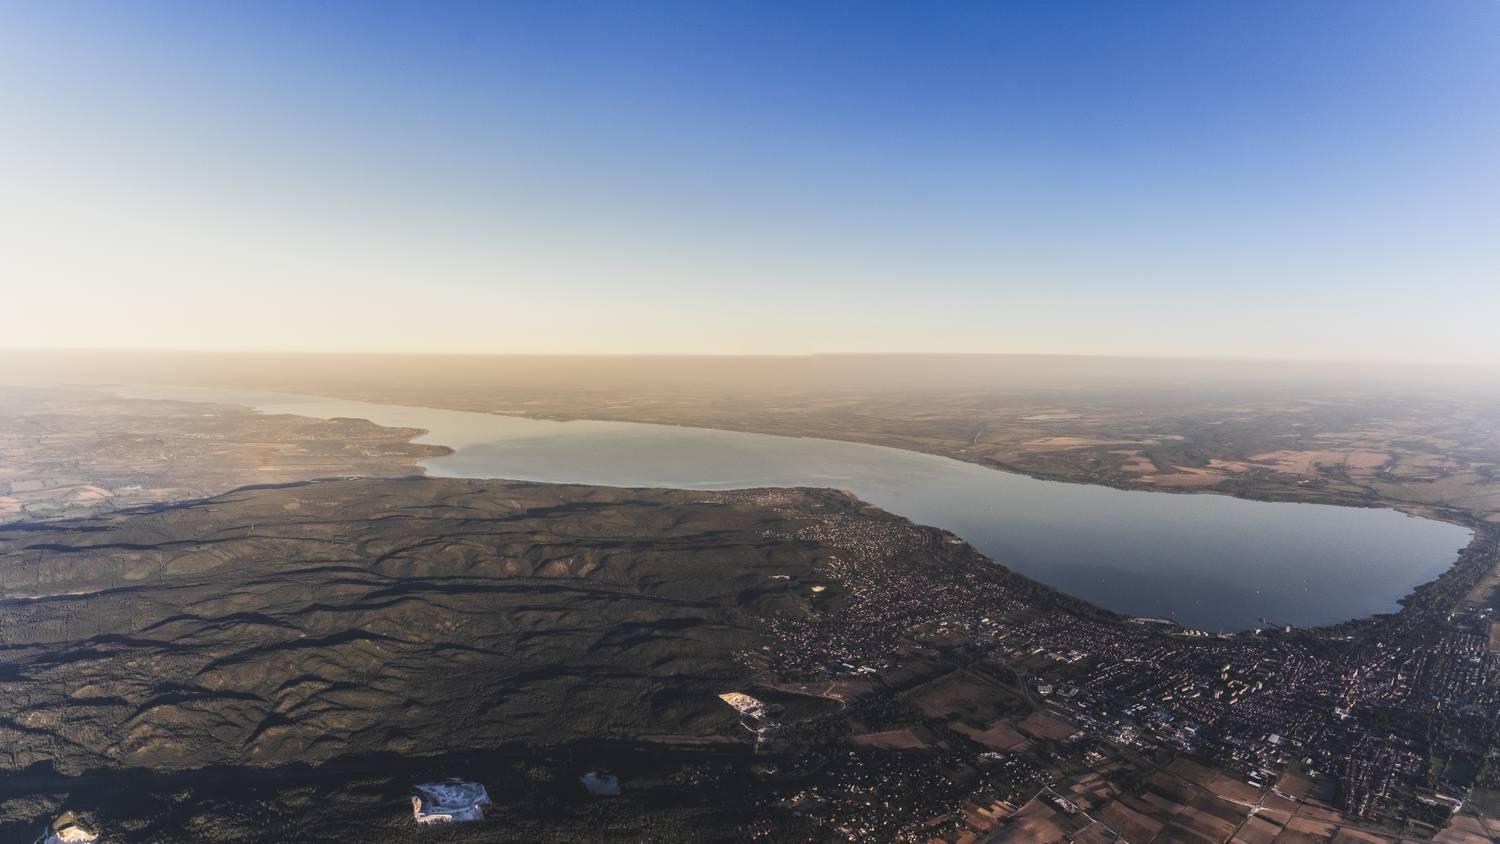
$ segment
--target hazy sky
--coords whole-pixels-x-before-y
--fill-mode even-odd
[[[1500,361],[1500,4],[1491,0],[1268,2],[716,3],[103,3],[0,0],[0,345],[233,349],[550,352],[994,351]]]

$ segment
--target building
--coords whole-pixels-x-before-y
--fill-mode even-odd
[[[419,825],[477,821],[482,820],[484,807],[493,805],[483,784],[455,781],[420,784],[412,789],[413,816]]]
[[[765,704],[753,697],[739,692],[728,692],[720,695],[721,700],[735,709],[743,716],[761,720],[766,718],[767,713]]]
[[[42,839],[41,844],[89,844],[98,840],[98,834],[88,828],[71,812],[67,812],[57,818],[50,827],[47,835]]]

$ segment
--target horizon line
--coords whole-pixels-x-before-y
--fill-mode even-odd
[[[1401,359],[1355,358],[1318,358],[1152,354],[1122,353],[905,351],[777,352],[500,352],[255,349],[156,348],[148,347],[49,347],[0,345],[0,352],[56,354],[141,354],[176,355],[345,357],[476,358],[596,358],[625,359],[769,359],[782,360],[820,358],[1016,358],[1198,363],[1295,364],[1311,365],[1429,367],[1452,369],[1500,369],[1500,361],[1433,361]]]

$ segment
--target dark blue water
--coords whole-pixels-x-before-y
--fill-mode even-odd
[[[1010,568],[1121,613],[1172,618],[1187,626],[1216,631],[1260,627],[1263,616],[1276,624],[1319,625],[1396,609],[1398,599],[1448,568],[1471,537],[1467,529],[1386,510],[1248,501],[1215,495],[1144,492],[1038,480],[940,457],[869,445],[667,426],[590,421],[556,422],[464,412],[241,391],[138,389],[130,395],[241,404],[265,411],[320,417],[360,417],[385,425],[425,428],[421,441],[452,446],[454,454],[425,461],[430,475],[514,479],[606,485],[720,489],[765,486],[814,486],[844,489],[893,513],[951,531]]]

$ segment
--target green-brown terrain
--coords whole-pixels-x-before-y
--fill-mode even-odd
[[[842,549],[877,540],[893,564],[971,570],[1043,595],[1048,591],[994,568],[965,546],[826,490],[778,490],[706,493],[415,479],[335,481],[244,489],[223,496],[74,521],[20,524],[0,529],[0,760],[0,831],[33,829],[61,805],[82,812],[112,840],[406,840],[416,832],[403,796],[415,778],[463,774],[488,781],[500,815],[532,826],[531,839],[583,837],[590,822],[613,822],[624,837],[738,838],[763,817],[769,787],[752,782],[729,796],[725,776],[751,777],[753,738],[718,694],[739,689],[761,696],[787,724],[828,718],[840,709],[834,684],[818,692],[783,687],[767,669],[778,623],[800,624],[841,610],[850,600],[830,571]],[[631,796],[590,807],[576,778],[596,766],[617,772]],[[454,835],[506,841],[516,829],[488,823]],[[833,521],[839,537],[816,538]],[[919,659],[903,671],[932,671]]]
[[[242,486],[351,475],[386,477],[420,474],[420,459],[449,452],[448,448],[411,443],[419,431],[382,427],[361,419],[316,419],[280,414],[260,414],[241,407],[200,403],[130,400],[95,391],[0,386],[0,523],[78,516],[145,504],[199,498]]]
[[[1006,571],[952,538],[827,491],[686,492],[415,479],[338,481],[228,490],[246,483],[344,475],[406,475],[431,447],[408,445],[415,432],[247,414],[233,409],[140,401],[118,411],[100,394],[73,394],[76,409],[37,415],[37,401],[0,417],[0,435],[42,423],[45,436],[10,438],[8,467],[106,488],[168,490],[155,498],[32,510],[0,531],[0,764],[0,835],[29,835],[59,810],[74,809],[122,841],[415,840],[405,796],[412,782],[455,774],[486,782],[497,805],[482,825],[422,833],[422,840],[972,840],[1287,841],[1497,840],[1500,809],[1500,623],[1495,622],[1500,556],[1500,404],[1479,385],[1406,381],[1394,387],[1217,370],[1157,378],[1096,372],[1066,388],[1049,388],[1057,361],[1001,378],[944,370],[951,360],[894,362],[886,382],[837,361],[694,361],[666,373],[627,358],[565,382],[550,359],[266,359],[229,356],[147,373],[132,360],[62,373],[75,386],[146,380],[282,390],[537,416],[666,422],[877,442],[1067,481],[1400,508],[1470,525],[1476,538],[1449,573],[1413,593],[1398,613],[1321,630],[1206,638],[1122,620]],[[771,704],[775,726],[756,739],[716,694],[744,690]],[[620,776],[621,797],[590,797],[578,777],[595,769]],[[277,472],[251,474],[262,453]],[[154,488],[132,478],[172,477]]]

